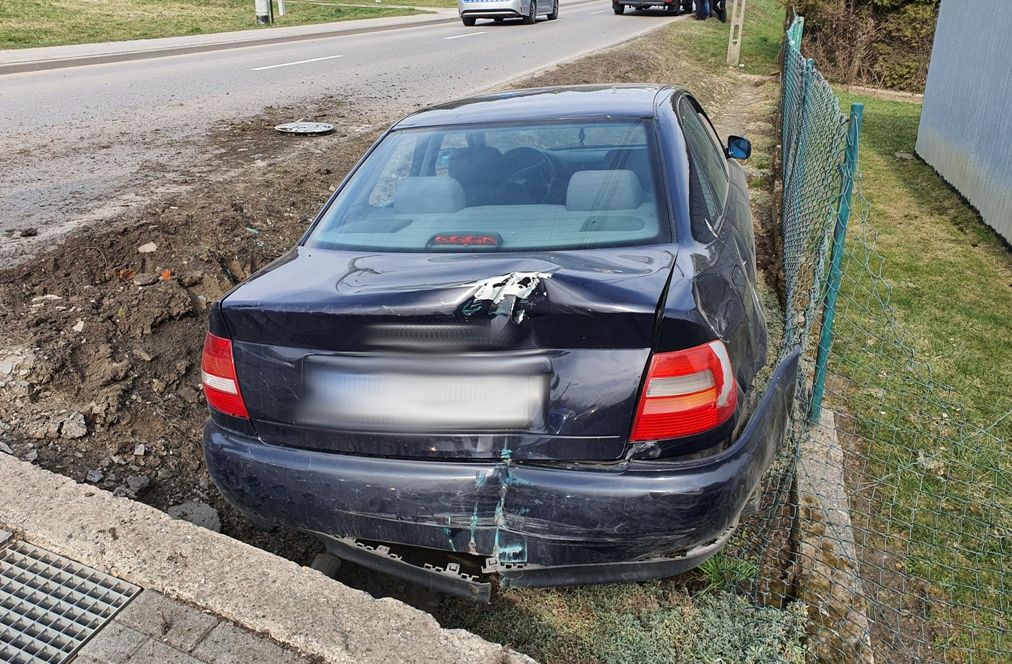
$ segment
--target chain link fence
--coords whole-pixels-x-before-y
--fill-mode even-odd
[[[800,50],[804,19],[796,17],[785,37],[781,78],[781,156],[782,192],[779,219],[783,245],[785,332],[781,355],[798,346],[804,353],[792,426],[781,452],[765,478],[765,494],[757,512],[745,519],[729,551],[730,562],[757,571],[746,583],[757,601],[780,605],[803,600],[810,618],[809,659],[828,662],[1012,662],[1012,564],[1012,476],[1006,440],[1012,427],[1012,412],[986,427],[973,423],[948,389],[932,380],[930,366],[918,357],[890,303],[890,289],[869,217],[872,208],[862,192],[856,149],[862,108],[845,115],[833,89]]]

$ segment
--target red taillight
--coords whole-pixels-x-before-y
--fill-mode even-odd
[[[734,413],[737,402],[737,390],[726,348],[722,342],[718,340],[682,351],[659,353],[652,356],[630,437],[634,441],[660,440],[687,436],[707,431],[727,421]]]
[[[210,407],[227,415],[248,419],[248,413],[243,400],[236,375],[232,352],[232,342],[228,339],[219,337],[208,332],[205,338],[202,356],[202,383],[206,399]]]

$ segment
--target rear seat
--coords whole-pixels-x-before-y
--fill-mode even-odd
[[[383,242],[387,243],[396,238],[396,245],[421,247],[436,233],[456,232],[499,233],[507,246],[525,246],[595,242],[608,239],[634,239],[654,237],[658,228],[656,205],[646,199],[638,176],[631,170],[587,170],[574,173],[568,184],[566,205],[538,204],[464,206],[465,195],[459,181],[449,176],[403,178],[397,185],[392,208],[381,208],[369,217],[346,227],[343,232],[358,235],[384,235]]]

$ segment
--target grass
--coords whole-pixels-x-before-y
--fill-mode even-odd
[[[8,49],[201,34],[250,29],[267,29],[256,25],[252,0],[18,0],[0,3],[0,49]],[[293,2],[288,4],[286,17],[276,16],[275,26],[288,26],[412,14],[417,12],[405,7],[359,7]]]
[[[405,6],[418,7],[451,8],[456,9],[458,5],[457,0],[382,0],[378,2],[375,0],[287,0],[289,6],[296,4],[347,4],[377,6]]]
[[[745,73],[766,75],[778,73],[779,52],[784,30],[785,10],[778,0],[749,1],[746,5],[745,23],[743,27],[740,59],[741,69]],[[690,21],[693,37],[693,52],[699,55],[701,59],[713,64],[723,66],[726,60],[729,24],[710,19],[704,22]]]
[[[926,163],[896,158],[895,153],[914,153],[920,104],[840,94],[844,106],[859,100],[866,105],[861,143],[862,187],[876,236],[854,220],[848,235],[848,256],[834,344],[834,369],[844,379],[838,393],[851,413],[850,426],[863,443],[867,466],[861,481],[877,480],[875,491],[861,525],[884,536],[875,544],[899,555],[904,570],[929,584],[928,596],[947,600],[930,602],[935,645],[973,652],[974,661],[998,661],[1012,644],[998,640],[1007,635],[1012,579],[1005,568],[1012,549],[1012,494],[1006,446],[1012,432],[1012,391],[1012,349],[1007,336],[1012,314],[1012,255],[1007,247]]]
[[[724,591],[691,597],[667,582],[564,589],[511,591],[490,606],[476,611],[473,606],[458,602],[455,614],[439,619],[513,647],[543,662],[621,664],[696,664],[701,662],[776,663],[800,664],[806,660],[802,642],[807,618],[800,603],[791,612],[753,606],[741,597]]]

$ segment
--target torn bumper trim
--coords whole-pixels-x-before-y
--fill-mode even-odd
[[[497,463],[377,458],[279,447],[208,424],[203,442],[209,472],[222,493],[240,509],[258,519],[334,538],[350,537],[478,555],[492,559],[494,571],[519,579],[540,567],[559,567],[674,559],[722,538],[733,526],[784,435],[798,368],[796,352],[780,363],[760,404],[733,446],[715,457],[689,462],[645,461],[596,466],[588,469],[536,466],[505,459]],[[654,567],[658,577],[685,571],[670,564]],[[573,582],[594,583],[595,575],[577,573]]]

